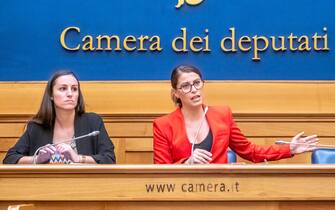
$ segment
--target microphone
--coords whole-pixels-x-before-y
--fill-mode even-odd
[[[196,134],[193,140],[191,150],[191,164],[193,164],[193,160],[194,146],[199,133],[205,119],[206,114],[208,110],[208,109],[207,105],[204,109],[204,113],[203,113],[201,121],[196,133]]]
[[[96,136],[100,134],[100,131],[93,131],[93,132],[80,136],[74,138],[63,140],[65,141],[61,141],[55,144],[50,144],[54,146],[55,146],[59,144],[71,142],[75,142],[74,141],[88,137],[91,137]],[[39,151],[47,146],[45,145],[40,147],[35,151],[35,152],[33,156],[33,164],[36,164],[36,157]]]
[[[94,131],[88,134],[73,138],[66,141],[60,142],[54,145],[56,145],[62,143],[70,142],[74,142],[73,141],[88,137],[95,136],[99,135],[100,133],[100,131]]]
[[[300,145],[315,146],[318,148],[335,148],[335,145],[319,144],[315,145],[306,143],[292,143],[288,141],[280,140],[276,141],[275,140],[275,144],[287,144]]]

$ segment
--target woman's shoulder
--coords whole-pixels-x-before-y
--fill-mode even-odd
[[[156,124],[168,124],[172,123],[174,124],[180,117],[181,119],[181,113],[179,108],[176,109],[176,110],[172,112],[162,116],[155,119],[154,122]]]
[[[230,107],[228,106],[210,106],[209,109],[210,110],[213,112],[215,112],[225,114],[230,114],[232,112]]]
[[[39,129],[47,129],[47,126],[43,125],[43,124],[38,122],[34,120],[29,120],[26,126],[26,130]]]
[[[233,118],[232,112],[229,106],[213,106],[209,107],[208,113],[211,117],[216,118],[222,120],[232,120]]]
[[[52,130],[47,126],[34,120],[29,120],[24,129],[24,131],[29,133],[29,135],[40,135],[42,133],[49,132]]]
[[[102,119],[100,115],[96,113],[92,112],[87,112],[82,114],[78,117],[81,119],[87,120],[91,121],[96,122],[102,121]]]

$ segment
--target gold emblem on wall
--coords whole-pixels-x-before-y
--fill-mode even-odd
[[[177,3],[176,8],[180,8],[181,6],[185,4],[186,1],[186,4],[194,6],[195,5],[197,5],[203,2],[203,0],[178,0],[178,5]]]

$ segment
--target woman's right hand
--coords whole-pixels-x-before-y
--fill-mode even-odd
[[[187,164],[209,164],[212,159],[212,153],[209,152],[205,150],[201,149],[195,149],[192,156],[186,161],[184,162]]]
[[[36,163],[44,163],[50,160],[51,156],[56,153],[56,148],[52,145],[50,144],[48,144],[44,146],[39,152],[36,158]]]

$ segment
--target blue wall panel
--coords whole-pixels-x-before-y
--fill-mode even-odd
[[[329,80],[335,79],[335,59],[334,55],[335,39],[335,1],[331,0],[278,0],[274,1],[258,0],[205,0],[197,6],[184,5],[180,8],[176,9],[177,0],[97,0],[93,1],[71,0],[46,1],[42,0],[14,0],[0,2],[0,81],[35,80],[46,80],[55,69],[66,68],[74,70],[82,80],[167,80],[173,67],[182,63],[191,63],[201,68],[205,75],[205,79],[218,80]],[[229,30],[232,26],[236,29],[236,38],[243,36],[283,36],[288,37],[292,33],[298,36],[307,35],[310,39],[311,47],[312,36],[316,33],[323,36],[327,33],[329,51],[318,51],[300,52],[287,50],[283,52],[275,52],[270,48],[260,54],[261,61],[252,61],[253,53],[239,50],[234,53],[223,52],[219,45],[222,38],[231,35]],[[143,35],[151,36],[156,35],[160,37],[163,50],[159,52],[129,52],[124,49],[120,52],[110,51],[67,51],[60,44],[60,35],[65,28],[71,26],[80,27],[81,33],[70,32],[66,37],[66,42],[71,46],[76,46],[85,35],[97,36],[102,35],[118,35],[122,39],[128,35],[138,36]],[[181,31],[183,27],[187,28],[187,37],[196,36],[205,37],[204,29],[208,29],[209,44],[211,52],[196,52],[178,53],[172,50],[171,43],[174,38],[181,35]],[[327,32],[323,31],[323,27],[327,27]]]

